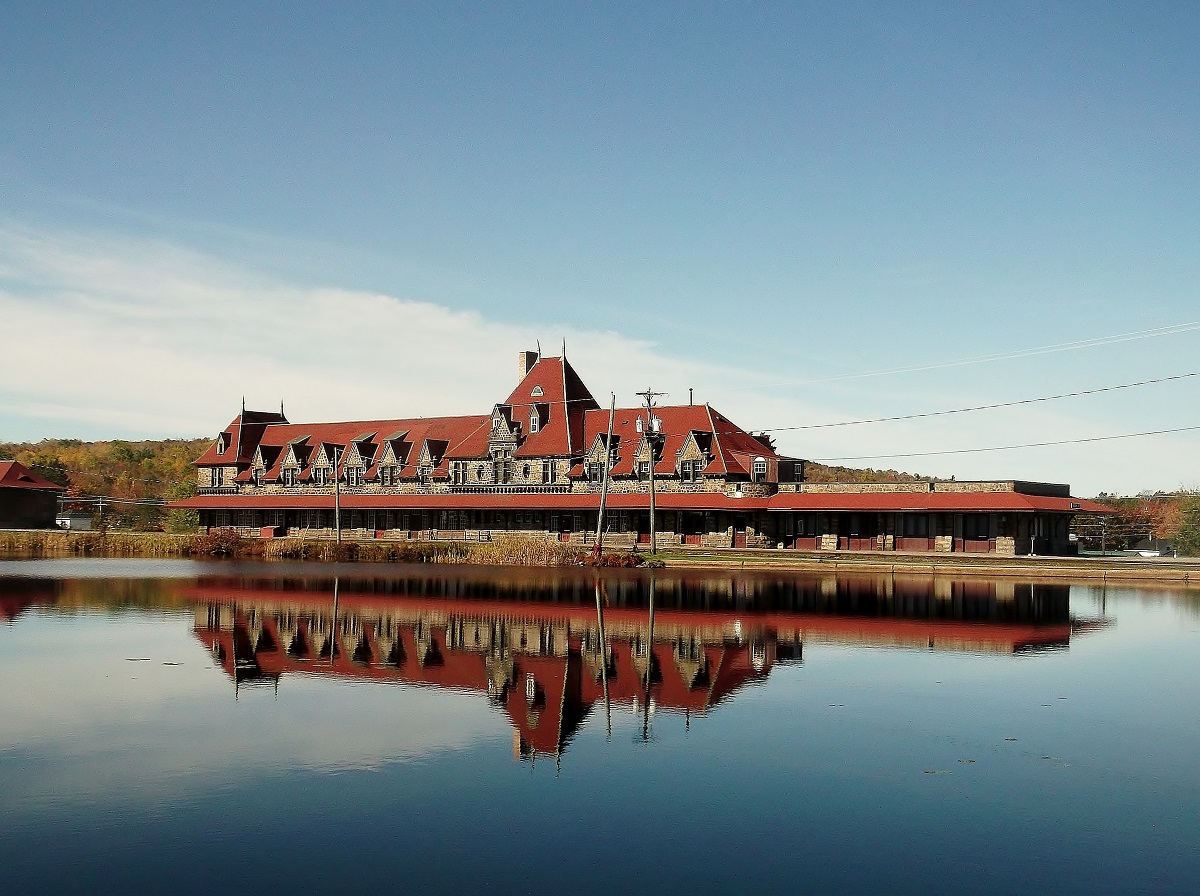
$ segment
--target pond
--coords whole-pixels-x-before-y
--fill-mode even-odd
[[[1200,591],[919,576],[853,576],[665,570],[654,572],[60,560],[0,564],[0,892],[208,892],[221,888],[520,893],[555,891],[1010,893],[1014,891],[1192,893],[1200,868]]]

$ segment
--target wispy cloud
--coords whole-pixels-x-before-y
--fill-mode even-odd
[[[557,353],[560,337],[567,339],[570,358],[585,376],[629,393],[644,382],[699,382],[719,378],[718,366],[663,358],[651,343],[602,330],[583,333],[547,320],[528,325],[504,322],[420,300],[359,291],[277,284],[176,246],[145,241],[40,233],[12,228],[0,231],[0,314],[9,333],[0,363],[0,397],[6,414],[84,422],[163,436],[212,432],[235,413],[243,393],[252,407],[272,407],[283,398],[295,419],[363,418],[450,413],[484,413],[515,384],[515,353],[547,338],[546,352]]]
[[[511,321],[501,306],[481,314],[411,297],[285,282],[171,243],[103,234],[49,232],[12,224],[0,228],[0,438],[54,435],[181,437],[213,433],[236,413],[243,395],[250,407],[270,409],[284,399],[290,419],[371,419],[424,415],[486,413],[516,383],[515,354],[541,340],[547,353],[556,354],[565,337],[570,359],[604,404],[609,389],[627,406],[646,385],[668,392],[670,403],[683,403],[691,386],[698,401],[710,401],[746,427],[774,427],[959,406],[979,396],[954,390],[961,378],[918,392],[904,390],[907,381],[878,381],[854,394],[818,384],[784,390],[762,388],[757,358],[728,358],[721,350],[721,327],[750,325],[744,321],[713,321],[713,341],[673,355],[655,343],[605,327],[582,331],[551,320]],[[781,449],[810,458],[914,452],[1110,434],[1122,431],[1119,409],[1096,414],[1097,399],[1091,403],[1016,409],[944,419],[782,433]],[[964,456],[874,462],[870,465],[975,478],[1073,479],[1082,491],[1174,486],[1195,476],[1184,465],[1196,438],[1163,439],[1152,446],[1163,461],[1145,476],[1146,443],[1131,442]]]

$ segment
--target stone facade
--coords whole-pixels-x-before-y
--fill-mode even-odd
[[[1068,505],[1038,513],[1016,501],[1012,513],[989,512],[997,503],[945,498],[1002,493],[1069,499],[1067,486],[1011,480],[829,483],[803,482],[803,460],[778,456],[769,438],[744,431],[707,405],[618,409],[611,416],[599,407],[566,361],[526,351],[519,360],[520,383],[507,399],[478,416],[295,425],[279,414],[242,411],[196,464],[199,498],[178,505],[198,508],[203,526],[324,538],[339,532],[333,511],[335,493],[341,495],[340,535],[350,538],[496,538],[519,533],[585,545],[594,542],[602,474],[608,469],[610,502],[604,541],[613,548],[645,546],[649,539],[650,467],[659,501],[656,533],[659,546],[697,548],[784,547],[828,551],[989,551],[1002,554],[1067,551]]]

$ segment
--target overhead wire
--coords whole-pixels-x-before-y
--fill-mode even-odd
[[[1012,407],[1104,393],[1186,379],[1200,376],[1200,371],[1181,374],[1129,383],[1046,396],[945,410],[836,422],[755,429],[760,432],[779,432],[820,429],[909,420]]]
[[[793,381],[761,384],[759,388],[767,388],[810,384],[868,378],[878,376],[946,369],[1005,360],[1010,360],[1083,348],[1095,347],[1148,338],[1152,338],[1200,330],[1200,321],[1194,321],[1109,336],[1099,337],[993,354],[926,364],[891,368]]]
[[[811,459],[819,463],[849,461],[928,457],[989,452],[1099,442],[1187,432],[1200,430],[1200,424],[1188,426],[1149,431],[1102,436],[1028,443],[1014,445],[996,446],[962,449],[950,449],[934,451],[818,458]]]

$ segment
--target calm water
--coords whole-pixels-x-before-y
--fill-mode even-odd
[[[311,892],[627,892],[1196,893],[1200,877],[1200,592],[912,578],[658,573],[608,575],[389,567],[246,566],[106,561],[40,561],[0,567],[0,892],[211,892],[224,889]],[[604,596],[604,650],[596,610],[597,587]]]

